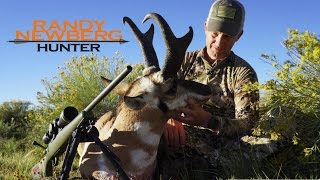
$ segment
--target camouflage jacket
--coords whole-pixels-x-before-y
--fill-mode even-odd
[[[259,93],[257,92],[250,93],[243,90],[244,85],[251,83],[259,82],[258,81],[256,73],[252,67],[244,60],[236,55],[232,51],[230,54],[225,60],[215,62],[211,65],[205,60],[204,55],[205,48],[195,51],[186,53],[184,61],[178,74],[179,78],[191,80],[210,85],[212,90],[212,96],[208,102],[202,107],[207,111],[211,113],[213,117],[209,122],[208,128],[219,131],[221,135],[233,136],[234,135],[240,135],[250,130],[254,126],[254,122],[257,121],[258,115],[257,106],[259,98]]]

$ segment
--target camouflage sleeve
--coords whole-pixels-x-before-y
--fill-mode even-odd
[[[221,114],[217,114],[217,110],[209,106],[203,108],[214,116],[209,120],[208,128],[212,129],[219,132],[224,135],[231,136],[237,134],[241,134],[250,130],[254,125],[258,118],[258,112],[257,108],[259,99],[259,92],[250,92],[242,90],[246,84],[258,82],[257,76],[255,71],[247,64],[242,61],[237,61],[235,66],[235,70],[230,74],[230,86],[233,91],[234,109],[232,114],[229,112],[225,112]],[[184,60],[178,73],[178,77],[181,79],[195,80],[191,75],[195,70],[194,62],[201,58],[200,50],[196,50],[198,51],[187,52]]]
[[[184,61],[183,61],[180,69],[178,73],[177,74],[179,79],[186,79],[188,73],[197,57],[198,53],[198,51],[193,51],[191,52],[186,52]]]
[[[231,136],[235,135],[239,135],[250,131],[250,130],[258,119],[258,110],[259,92],[255,91],[251,92],[243,90],[247,83],[248,84],[258,82],[258,80],[255,71],[252,69],[244,68],[240,68],[240,70],[235,74],[237,74],[234,80],[234,94],[235,114],[235,118],[228,117],[224,116],[224,117],[213,115],[212,120],[211,118],[207,127],[217,131],[222,135]]]

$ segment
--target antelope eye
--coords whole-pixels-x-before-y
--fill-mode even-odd
[[[172,86],[167,92],[166,90],[165,95],[172,96],[174,96],[176,94],[177,90],[177,84],[175,83],[174,82]]]

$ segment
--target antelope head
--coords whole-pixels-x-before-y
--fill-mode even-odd
[[[190,26],[187,34],[180,38],[176,38],[168,24],[163,17],[155,13],[151,13],[146,15],[143,21],[144,22],[150,19],[154,19],[159,24],[162,35],[163,35],[166,47],[166,52],[163,69],[160,69],[158,59],[152,43],[154,32],[154,26],[152,24],[147,32],[143,33],[139,30],[134,22],[128,17],[123,17],[123,22],[128,24],[132,30],[141,47],[146,65],[142,76],[130,84],[122,84],[114,90],[120,95],[123,96],[124,104],[130,109],[138,111],[145,107],[147,107],[160,110],[164,115],[169,111],[186,105],[186,100],[189,96],[201,101],[206,100],[211,93],[209,87],[205,85],[191,81],[183,80],[179,80],[177,77],[177,73],[180,68],[184,58],[187,48],[191,42],[193,35],[193,31]]]
[[[123,167],[127,174],[136,178],[149,179],[145,177],[151,177],[155,167],[156,157],[158,145],[166,123],[172,111],[179,107],[185,106],[187,99],[191,97],[199,101],[207,101],[211,93],[210,88],[205,85],[191,81],[177,79],[177,73],[185,56],[186,50],[192,40],[193,34],[193,30],[189,26],[189,32],[181,38],[176,38],[166,21],[159,14],[151,13],[144,18],[143,23],[149,19],[153,19],[158,23],[166,45],[166,54],[162,70],[160,69],[158,59],[152,43],[154,32],[153,23],[146,33],[142,33],[133,21],[128,17],[123,17],[123,22],[129,25],[141,47],[145,62],[145,68],[142,76],[131,83],[121,83],[113,90],[118,94],[123,97],[123,101],[119,106],[113,125],[109,128],[102,127],[100,131],[100,138],[105,144],[109,146],[112,150],[121,160]],[[108,161],[108,160],[98,153],[94,156],[94,146],[86,146],[86,153],[82,158],[80,168],[82,175],[86,177],[94,176],[95,177],[101,177],[104,173],[106,177],[111,177],[116,171]],[[105,79],[106,84],[111,81]],[[103,121],[102,118],[97,121]]]

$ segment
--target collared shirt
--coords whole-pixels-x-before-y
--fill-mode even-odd
[[[231,136],[237,134],[242,134],[248,132],[253,126],[258,117],[258,113],[257,109],[259,97],[259,92],[247,92],[242,89],[246,84],[258,82],[256,73],[252,67],[244,60],[232,52],[230,54],[226,59],[215,61],[210,65],[205,58],[204,54],[205,48],[195,51],[186,53],[184,61],[178,74],[179,78],[191,80],[209,85],[212,91],[212,96],[208,102],[202,107],[207,111],[211,113],[213,117],[209,122],[209,128],[217,130],[222,134]]]

